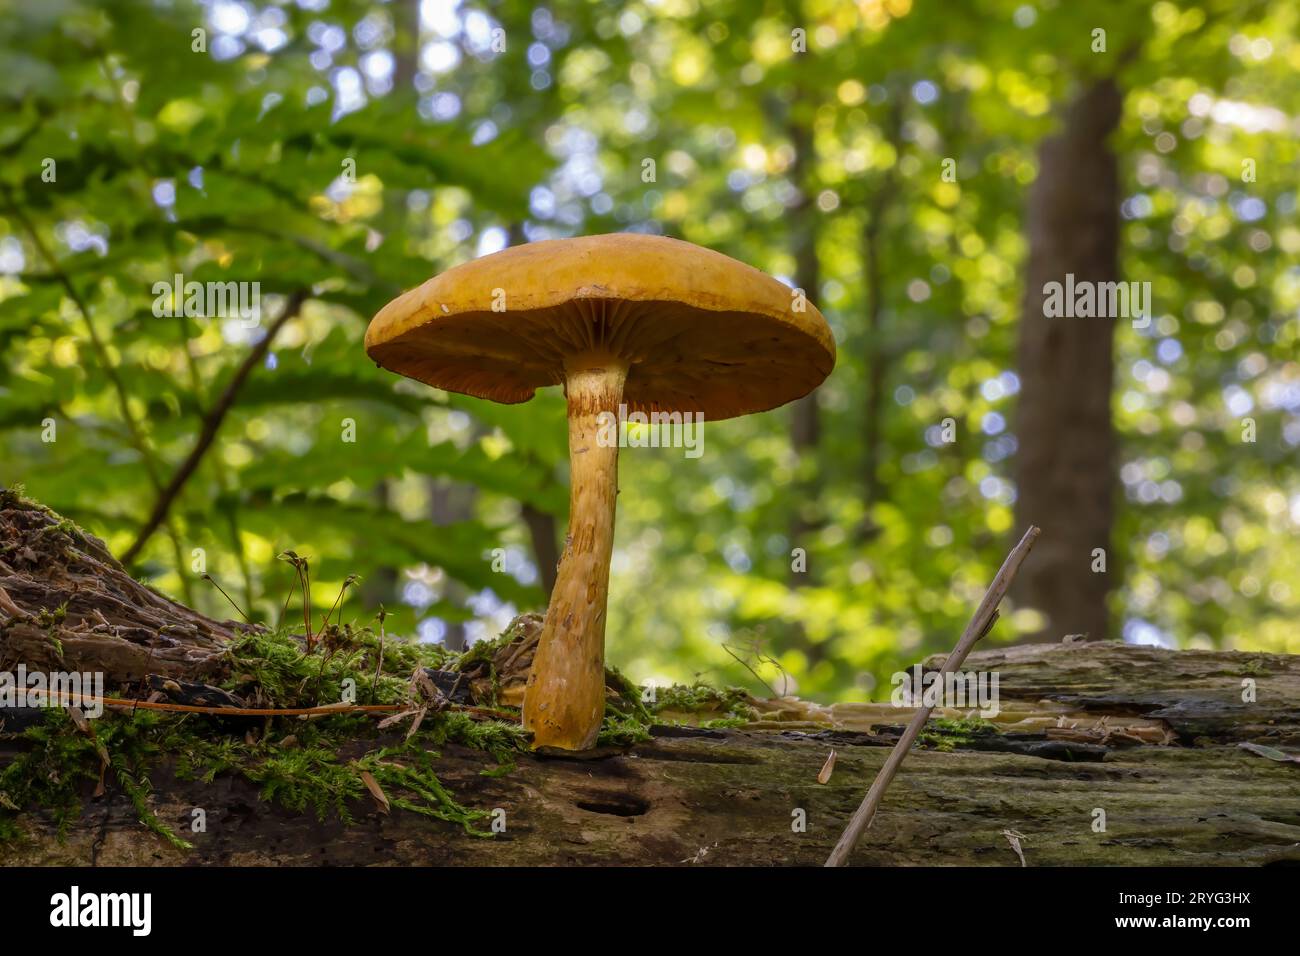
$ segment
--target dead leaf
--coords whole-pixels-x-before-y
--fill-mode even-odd
[[[415,710],[406,710],[395,714],[380,721],[378,725],[378,729],[387,729],[403,721],[412,717],[416,712]]]
[[[701,847],[693,856],[679,861],[681,863],[701,863],[708,855],[710,850],[718,847],[720,843],[716,842],[710,846]]]
[[[1248,742],[1240,742],[1239,747],[1257,755],[1276,762],[1288,762],[1300,764],[1300,755],[1290,754],[1275,748]]]
[[[13,618],[17,618],[25,616],[22,609],[17,606],[3,587],[0,587],[0,609]]]
[[[417,733],[427,712],[427,707],[422,706],[417,709],[414,718],[404,740],[408,741]]]
[[[93,733],[88,720],[78,707],[74,706],[69,706],[67,710],[69,716],[80,732],[93,737]]]
[[[78,706],[68,706],[67,712],[78,730],[88,736],[94,744],[101,763],[98,781],[93,795],[97,798],[103,796],[106,791],[105,774],[110,765],[110,759],[105,746],[98,739],[91,724]]]
[[[817,783],[824,785],[830,781],[834,769],[837,755],[835,750],[832,748],[822,768],[817,777]]]
[[[1027,867],[1027,863],[1022,848],[1021,841],[1027,839],[1024,835],[1015,830],[1007,829],[1000,832],[1007,839],[1011,847],[1018,857],[1022,867]]]
[[[377,804],[381,812],[386,815],[390,812],[390,804],[386,795],[378,782],[372,774],[368,771],[362,770],[359,775]]]

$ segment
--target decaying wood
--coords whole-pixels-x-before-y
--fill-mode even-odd
[[[994,723],[1000,732],[958,740],[951,752],[918,748],[910,756],[849,862],[876,865],[1021,865],[1002,831],[1019,832],[1027,865],[1246,865],[1300,860],[1300,766],[1266,759],[1237,746],[1243,739],[1286,749],[1300,746],[1300,657],[1165,650],[1104,643],[993,649],[970,656],[966,667],[999,671],[1002,709]],[[495,764],[479,752],[448,746],[437,766],[441,780],[468,807],[505,810],[506,831],[490,839],[467,837],[458,828],[396,809],[384,815],[370,798],[356,803],[351,826],[267,805],[248,781],[221,775],[211,784],[177,780],[168,760],[150,774],[155,811],[196,845],[192,852],[175,851],[145,829],[121,794],[91,799],[61,842],[51,827],[28,822],[29,843],[0,850],[0,864],[484,864],[819,865],[826,859],[867,782],[878,772],[910,713],[885,704],[814,706],[788,701],[769,703],[769,726],[791,725],[793,730],[696,730],[662,727],[650,742],[577,759],[519,755],[516,770],[499,778],[480,775]],[[837,751],[835,773],[825,785],[817,780],[830,746]],[[194,807],[206,810],[207,833],[187,833]],[[1242,680],[1256,681],[1258,704],[1241,704]],[[1105,813],[1105,832],[1094,832],[1098,809]],[[802,815],[807,831],[792,828]]]
[[[0,606],[0,671],[22,663],[29,668],[103,673],[109,686],[143,679],[148,673],[191,678],[210,676],[220,668],[222,647],[240,631],[241,625],[213,620],[164,596],[133,579],[99,539],[84,532],[47,510],[0,488]]]
[[[1022,865],[1006,833],[1014,833],[1027,866],[1260,864],[1300,860],[1300,766],[1239,747],[1244,741],[1294,754],[1300,750],[1300,656],[1168,650],[1103,642],[988,649],[969,656],[962,669],[998,672],[1001,711],[988,724],[943,725],[967,712],[937,709],[848,862],[881,865]],[[468,836],[458,827],[389,806],[370,789],[351,805],[352,825],[289,811],[260,799],[257,787],[242,777],[221,773],[212,783],[176,778],[174,757],[164,754],[150,772],[149,804],[163,821],[195,845],[191,851],[176,850],[149,831],[111,778],[102,796],[87,781],[81,813],[60,837],[52,820],[36,811],[18,818],[26,838],[0,846],[0,864],[162,864],[821,865],[914,712],[884,702],[825,705],[788,698],[754,703],[761,720],[736,730],[658,727],[652,740],[629,747],[568,756],[519,754],[513,772],[484,777],[496,764],[482,752],[448,745],[436,765],[439,778],[463,805],[504,812],[505,831],[487,839]],[[192,679],[212,662],[237,626],[208,620],[129,580],[98,542],[50,528],[47,511],[1,507],[0,583],[22,614],[0,609],[0,667],[40,663],[50,632],[34,623],[38,610],[67,600],[67,616],[51,627],[64,647],[62,663],[101,661],[134,675],[154,649],[148,670]],[[502,664],[527,658],[537,634],[535,620],[522,627],[517,643],[496,651]],[[100,574],[115,601],[86,603],[87,579]],[[16,753],[22,741],[0,734],[0,766]],[[206,833],[189,830],[195,808],[205,810]],[[360,756],[375,740],[347,744],[343,757]],[[831,749],[837,752],[832,776],[818,782]],[[33,548],[34,558],[12,546],[17,540]],[[56,599],[36,594],[42,579]],[[49,554],[34,549],[47,536]],[[937,671],[944,657],[923,662]],[[171,658],[158,652],[186,648]]]

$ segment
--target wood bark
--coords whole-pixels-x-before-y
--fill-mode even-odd
[[[478,490],[475,485],[439,478],[429,478],[426,483],[430,498],[429,512],[432,524],[436,528],[468,520],[473,516]],[[450,620],[445,622],[443,644],[449,651],[462,652],[466,647],[466,626],[463,621]],[[468,589],[458,581],[449,578],[443,585],[442,598],[461,606],[468,596]]]
[[[554,516],[526,502],[522,502],[520,508],[520,514],[527,528],[543,591],[548,600],[554,588],[560,556],[556,541],[556,525]]]
[[[811,192],[812,171],[815,160],[813,133],[809,119],[800,115],[789,120],[787,131],[794,153],[789,177],[798,192],[798,198],[791,210],[791,252],[795,261],[795,284],[811,302],[817,302],[820,289],[820,264],[817,253],[818,215]],[[822,522],[818,506],[820,484],[814,471],[808,468],[808,461],[815,457],[821,438],[821,421],[816,392],[793,402],[789,441],[796,460],[797,485],[790,531],[792,547],[808,548],[808,537]],[[808,574],[791,570],[790,586],[799,587],[808,584]],[[801,100],[797,100],[791,110],[801,111]]]
[[[436,765],[441,782],[467,807],[505,810],[505,831],[487,839],[465,835],[460,828],[398,809],[382,815],[368,799],[353,804],[351,825],[263,801],[255,785],[237,775],[221,774],[211,783],[177,779],[175,755],[161,754],[150,772],[149,806],[195,847],[178,851],[145,828],[127,797],[113,784],[98,798],[88,782],[81,811],[61,836],[53,820],[35,810],[20,817],[25,839],[0,845],[0,865],[400,864],[495,865],[822,865],[913,712],[887,703],[818,704],[781,699],[752,701],[761,718],[739,729],[699,729],[670,722],[712,716],[664,713],[649,742],[579,754],[518,754],[513,772],[484,777],[496,763],[482,752],[448,745]],[[939,710],[909,755],[849,862],[878,865],[1021,865],[1003,831],[1017,831],[1028,865],[1228,865],[1300,862],[1300,766],[1241,748],[1241,743],[1300,751],[1300,656],[1233,652],[1175,651],[1110,643],[1076,643],[993,649],[970,655],[960,669],[998,674],[1000,711],[988,725],[943,723],[967,716],[965,710]],[[17,665],[104,670],[110,688],[152,673],[199,680],[222,673],[222,649],[240,625],[212,621],[131,580],[97,540],[70,527],[50,512],[0,491],[0,671]],[[533,618],[501,656],[525,661],[540,628]],[[0,731],[0,766],[25,746],[20,737]],[[343,756],[357,756],[382,742],[369,737],[345,744]],[[816,782],[832,747],[839,754],[827,785]],[[189,832],[194,808],[206,810],[207,831]],[[515,700],[523,674],[514,674],[505,694]],[[938,670],[944,657],[924,661],[925,670]],[[67,601],[63,617],[42,615]]]
[[[0,488],[0,670],[10,670],[20,663],[31,669],[101,672],[112,686],[141,680],[148,674],[197,679],[212,678],[222,667],[223,648],[242,628],[235,621],[218,622],[169,599],[131,577],[100,540],[61,520],[52,512]]]
[[[1103,644],[1032,645],[971,655],[965,667],[1000,671],[1004,732],[961,742],[951,752],[921,749],[911,754],[849,862],[870,865],[1020,865],[1003,831],[1018,831],[1028,866],[1127,865],[1250,865],[1300,861],[1300,765],[1268,761],[1237,746],[1242,740],[1294,747],[1300,743],[1300,657],[1170,650]],[[455,827],[399,811],[386,816],[361,801],[351,825],[286,811],[262,800],[243,778],[220,776],[210,785],[175,779],[169,759],[151,773],[151,803],[162,820],[184,831],[196,806],[207,810],[208,832],[184,835],[196,845],[192,851],[175,851],[144,829],[120,793],[89,801],[62,841],[49,825],[28,821],[28,843],[0,850],[0,864],[447,865],[821,865],[900,732],[907,712],[892,716],[889,705],[841,705],[807,713],[794,705],[753,729],[704,731],[662,727],[647,744],[567,758],[520,756],[516,771],[494,778],[480,775],[494,763],[482,753],[449,746],[437,764],[441,780],[466,806],[505,810],[506,831],[490,839],[469,837]],[[1258,681],[1259,703],[1240,702],[1243,674]],[[815,782],[831,747],[839,752],[829,784]],[[791,829],[799,810],[807,820],[805,833]],[[1105,832],[1093,831],[1098,810],[1105,811]]]
[[[1016,527],[1037,524],[1046,531],[1034,561],[1025,569],[1012,593],[1021,603],[1041,610],[1049,620],[1042,636],[1055,640],[1077,633],[1099,641],[1109,636],[1107,601],[1114,568],[1093,572],[1094,548],[1110,549],[1117,451],[1111,412],[1115,318],[1045,318],[1043,306],[1045,285],[1073,274],[1076,282],[1110,282],[1118,279],[1119,181],[1116,158],[1107,142],[1121,115],[1122,97],[1113,80],[1103,80],[1086,90],[1068,110],[1062,132],[1044,141],[1039,153],[1039,175],[1030,192],[1028,215],[1029,255],[1019,346],[1018,371],[1021,384],[1017,410]]]
[[[888,377],[889,350],[882,331],[882,320],[885,309],[884,285],[884,227],[891,205],[897,198],[897,163],[880,177],[880,181],[865,204],[865,218],[861,233],[862,267],[865,310],[865,343],[866,391],[862,440],[864,453],[863,480],[864,517],[862,531],[864,536],[871,536],[876,531],[871,512],[883,492],[880,473],[886,381]],[[890,106],[885,127],[886,138],[897,154],[901,152],[901,134],[904,93],[894,88],[890,93]]]

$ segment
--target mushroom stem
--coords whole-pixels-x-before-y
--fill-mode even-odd
[[[606,356],[587,356],[567,362],[565,390],[567,396],[571,482],[569,526],[565,547],[525,691],[522,712],[523,727],[533,733],[533,748],[545,746],[568,750],[585,750],[594,746],[604,714],[605,696],[604,640],[609,572],[614,533],[617,487],[618,433],[601,422],[602,413],[617,414],[629,368],[625,361]]]

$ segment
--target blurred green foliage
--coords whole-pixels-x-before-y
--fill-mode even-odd
[[[390,631],[436,639],[449,622],[471,620],[470,637],[493,634],[510,613],[545,603],[520,506],[566,517],[565,405],[557,393],[505,408],[403,382],[368,363],[361,344],[367,320],[395,294],[456,263],[514,241],[629,229],[658,231],[710,246],[791,281],[809,229],[821,283],[812,294],[837,333],[840,363],[818,394],[823,429],[813,456],[791,454],[789,409],[708,426],[702,459],[664,448],[624,452],[608,634],[609,657],[634,679],[760,685],[737,656],[777,690],[859,698],[917,656],[951,646],[1014,534],[1010,471],[1026,186],[1035,178],[1036,148],[1080,84],[1113,73],[1125,91],[1124,125],[1115,143],[1124,177],[1123,276],[1152,283],[1156,316],[1148,330],[1119,326],[1114,412],[1123,443],[1114,612],[1128,640],[1299,652],[1300,232],[1296,222],[1300,51],[1296,4],[858,0],[459,3],[5,0],[0,18],[0,476],[126,550],[245,354],[295,290],[311,294],[238,394],[216,442],[139,558],[138,573],[214,615],[234,614],[196,569],[202,565],[260,619],[277,620],[294,573],[274,556],[289,547],[312,560],[315,605],[327,608],[347,573],[389,585],[350,596],[345,617],[367,620],[386,598]],[[265,311],[257,330],[222,318],[155,316],[156,282],[259,282]],[[864,439],[871,358],[884,357],[877,489],[868,489]],[[431,521],[431,501],[447,487],[478,489],[462,515]],[[965,437],[951,447],[928,444],[925,430],[951,415]],[[808,552],[803,587],[791,588],[791,548]],[[880,254],[880,285],[866,281],[867,242]],[[792,542],[794,518],[812,508],[814,531]],[[1025,610],[1007,617],[993,639],[1014,638]],[[1244,417],[1257,420],[1258,441],[1242,442]],[[818,500],[799,496],[813,470]]]

